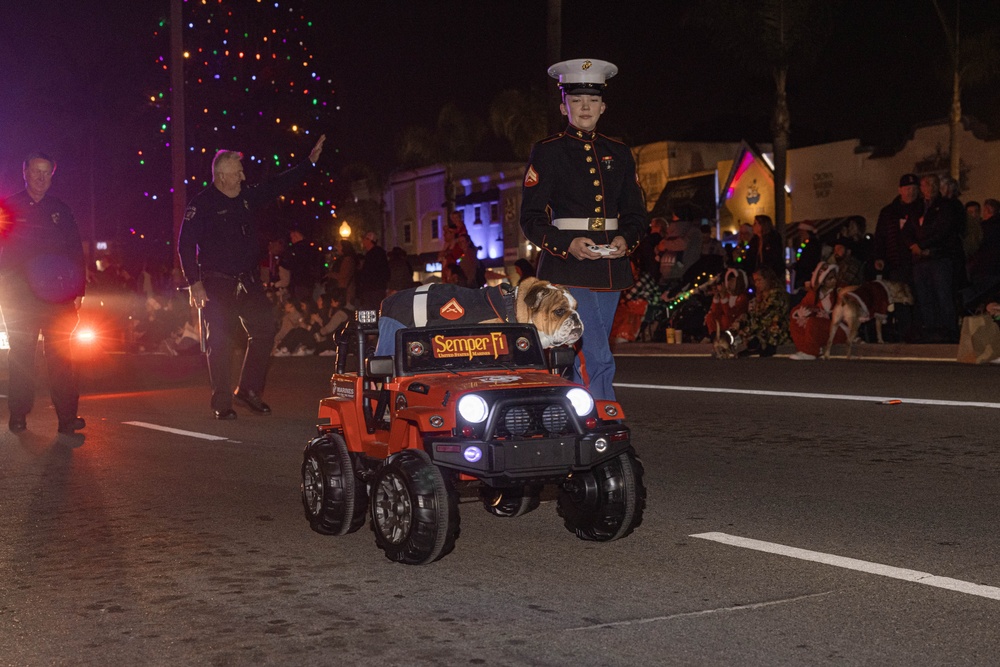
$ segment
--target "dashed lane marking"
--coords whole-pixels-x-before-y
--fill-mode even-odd
[[[1000,601],[1000,588],[939,576],[929,573],[814,551],[717,532],[690,535],[690,537],[708,540],[732,546],[755,550],[877,575],[987,598]]]
[[[137,421],[122,422],[127,425],[131,425],[143,428],[202,439],[215,441],[224,440],[230,440],[226,437],[178,429],[160,425]]]
[[[736,394],[750,395],[818,399],[884,403],[888,401],[899,402],[903,404],[909,404],[954,407],[974,407],[996,409],[1000,409],[1000,403],[975,401],[964,401],[912,398],[906,398],[898,396],[879,396],[832,394],[802,392],[760,390],[736,388],[679,386],[627,383],[613,383],[615,388],[649,389],[690,392]]]

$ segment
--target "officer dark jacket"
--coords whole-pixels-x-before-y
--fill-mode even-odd
[[[85,260],[79,230],[70,208],[60,200],[48,194],[36,203],[24,190],[0,203],[0,272],[8,288],[5,293],[12,298],[17,298],[24,287],[44,302],[65,303],[85,294]]]
[[[625,256],[615,259],[579,260],[568,253],[571,240],[584,235],[598,244],[610,243],[619,234],[626,240],[629,254],[636,249],[647,226],[644,198],[637,180],[635,163],[629,148],[622,143],[595,132],[585,132],[570,125],[566,130],[534,145],[525,177],[521,210],[521,227],[527,239],[544,250],[539,261],[537,277],[561,285],[603,290],[623,290],[634,284],[629,258]],[[593,218],[590,229],[558,229],[551,221],[560,218]],[[600,231],[601,218],[618,218],[618,229]]]
[[[178,250],[184,275],[189,284],[202,280],[202,270],[232,276],[255,275],[261,253],[259,226],[255,216],[259,209],[272,201],[306,175],[312,166],[312,162],[306,161],[282,173],[273,179],[255,186],[244,186],[235,198],[230,198],[212,185],[194,197],[187,207],[178,240]]]

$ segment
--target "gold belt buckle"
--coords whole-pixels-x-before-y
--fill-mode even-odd
[[[588,218],[588,231],[604,231],[605,227],[605,218],[601,217],[594,218]]]

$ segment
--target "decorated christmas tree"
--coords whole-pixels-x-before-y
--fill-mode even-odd
[[[324,38],[299,2],[248,0],[185,0],[183,4],[183,46],[185,114],[186,199],[211,183],[211,162],[217,149],[238,150],[244,154],[244,167],[249,183],[257,183],[304,160],[321,134],[329,135],[319,168],[302,187],[280,200],[267,217],[275,237],[291,226],[310,228],[334,223],[333,184],[328,165],[337,146],[330,135],[335,109],[332,80],[310,48]],[[171,205],[171,68],[169,21],[164,17],[153,30],[160,52],[156,59],[156,86],[147,90],[149,110],[156,117],[157,139],[136,152],[140,181],[150,212],[143,220],[137,220],[129,230],[132,235],[145,235],[169,243],[172,234]]]

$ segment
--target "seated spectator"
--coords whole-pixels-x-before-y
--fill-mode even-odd
[[[849,238],[841,236],[834,241],[834,251],[829,261],[837,267],[839,287],[855,286],[860,285],[863,281],[864,268],[860,260],[854,257],[853,253],[855,245]]]
[[[315,352],[318,356],[332,356],[335,352],[333,336],[342,325],[354,318],[354,312],[345,307],[343,290],[334,290],[326,295],[324,301],[326,302],[310,328],[316,341]],[[319,326],[315,326],[318,318]]]
[[[301,302],[289,301],[284,304],[284,311],[275,340],[275,347],[271,356],[305,356],[312,353],[315,348],[315,341],[308,328],[305,308]]]
[[[783,283],[769,267],[764,266],[758,269],[753,276],[755,288],[755,294],[748,307],[747,317],[739,327],[735,335],[745,342],[746,348],[739,356],[748,356],[756,354],[762,357],[770,357],[775,354],[777,346],[789,342],[789,300],[787,292],[783,288]]]
[[[744,271],[737,269],[729,268],[724,275],[724,279],[716,284],[710,309],[705,318],[705,325],[711,339],[715,339],[716,335],[723,331],[737,329],[746,317],[749,303],[748,282]]]
[[[838,297],[838,269],[836,264],[821,263],[815,269],[811,280],[806,283],[806,293],[798,306],[791,311],[790,324],[790,334],[797,351],[789,357],[794,360],[814,360],[819,356],[829,337],[831,316]],[[846,334],[841,328],[834,342],[841,343],[846,342]]]

